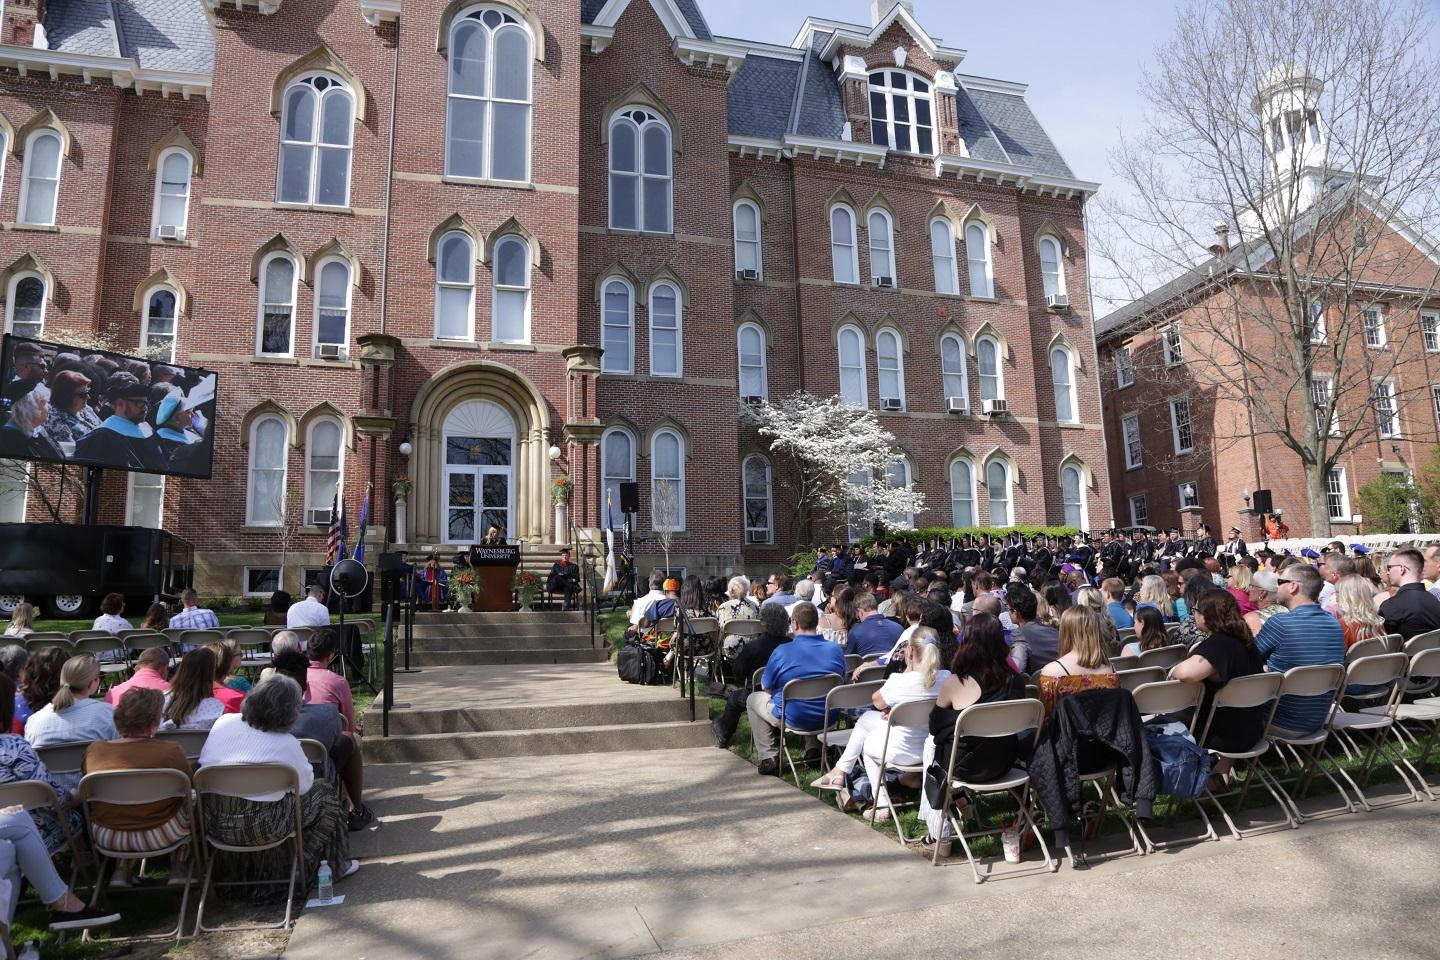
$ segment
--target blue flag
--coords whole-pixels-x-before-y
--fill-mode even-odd
[[[371,485],[367,483],[366,489],[362,501],[357,542],[354,554],[354,559],[362,563],[364,562],[366,529],[367,525],[371,494]]]

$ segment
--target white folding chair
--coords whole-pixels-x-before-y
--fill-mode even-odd
[[[1123,655],[1109,658],[1112,669],[1118,672],[1140,668],[1140,658],[1136,655]]]
[[[934,698],[925,698],[894,706],[889,711],[880,759],[878,782],[872,783],[873,799],[870,820],[872,828],[877,821],[882,793],[899,842],[903,846],[918,841],[921,836],[907,837],[899,819],[899,813],[894,801],[884,786],[886,770],[893,770],[903,774],[908,773],[923,774],[924,764],[919,754],[913,761],[903,761],[888,758],[888,747],[896,728],[918,730],[928,735],[930,713],[935,703]]]
[[[1416,777],[1416,784],[1431,800],[1440,799],[1430,785],[1423,772],[1440,734],[1440,697],[1430,697],[1388,707],[1362,708],[1361,713],[1375,715],[1389,711],[1393,721],[1391,731],[1403,749],[1399,755],[1403,765]],[[1440,678],[1440,647],[1421,650],[1410,656],[1410,665],[1407,675],[1413,684],[1416,678]],[[1404,724],[1412,724],[1420,729],[1419,735],[1412,731],[1409,735],[1416,745],[1421,745],[1421,735],[1425,735],[1421,757],[1414,763],[1403,753],[1407,741],[1401,731]],[[1428,635],[1422,635],[1412,639],[1412,643]]]
[[[1409,681],[1406,695],[1416,699],[1432,692],[1440,685],[1440,673],[1415,673],[1413,669],[1408,673]],[[1417,654],[1427,650],[1440,649],[1440,629],[1416,635],[1408,641],[1404,641],[1400,649],[1408,656],[1412,658]]]
[[[82,771],[84,756],[92,741],[81,741],[54,744],[35,748],[35,752],[52,776],[77,775]]]
[[[873,709],[873,694],[883,686],[883,681],[878,680],[861,683],[842,684],[832,688],[826,693],[825,714],[825,726],[819,737],[822,751],[822,764],[829,766],[829,749],[833,747],[843,751],[853,732],[853,726],[840,727],[830,719],[834,717],[838,720],[845,716],[838,711],[853,709]]]
[[[863,664],[854,670],[851,679],[853,683],[864,683],[884,679],[886,667],[875,663],[861,663]]]
[[[1167,670],[1186,659],[1188,655],[1188,648],[1183,644],[1174,644],[1166,646],[1144,650],[1139,654],[1137,666],[1141,668],[1150,667],[1157,667]]]
[[[89,865],[91,861],[83,852],[77,837],[71,828],[67,811],[63,808],[52,786],[46,781],[28,780],[0,784],[0,808],[19,805],[27,812],[43,809],[49,809],[60,826],[72,861],[69,885],[74,890],[82,867]]]
[[[1401,702],[1408,661],[1404,654],[1396,652],[1362,657],[1350,663],[1346,669],[1345,686],[1368,686],[1383,691],[1386,699],[1385,711],[1380,713],[1346,711],[1337,707],[1330,718],[1331,734],[1349,759],[1363,756],[1358,783],[1343,766],[1331,759],[1339,773],[1353,789],[1360,804],[1367,812],[1376,808],[1420,800],[1420,793],[1403,767],[1404,757],[1391,752],[1390,743],[1395,722],[1395,711]],[[1370,800],[1365,791],[1379,757],[1385,758],[1405,786],[1409,795],[1380,801]],[[1360,739],[1368,741],[1363,752]]]
[[[1252,784],[1258,782],[1268,790],[1278,806],[1286,813],[1285,825],[1289,824],[1288,809],[1258,761],[1270,748],[1270,741],[1262,734],[1268,727],[1279,701],[1279,690],[1284,677],[1277,673],[1261,673],[1233,678],[1216,693],[1197,741],[1205,746],[1217,712],[1227,709],[1251,709],[1267,707],[1261,735],[1252,747],[1241,750],[1224,750],[1208,745],[1210,752],[1233,762],[1236,775],[1245,774],[1238,787],[1216,793],[1207,787],[1204,795],[1220,812],[1235,839],[1273,829],[1277,824],[1241,829],[1236,824],[1222,802],[1226,797],[1237,796],[1236,811],[1243,809],[1245,799]]]
[[[256,764],[217,765],[202,767],[195,775],[197,845],[203,850],[234,853],[255,853],[274,848],[293,840],[295,854],[289,873],[284,920],[280,924],[207,927],[203,919],[205,905],[211,885],[216,856],[209,852],[197,911],[195,936],[203,931],[288,928],[292,920],[297,880],[303,882],[303,824],[298,774],[286,764]],[[206,828],[206,798],[217,795],[238,797],[282,791],[291,794],[294,818],[292,829],[277,840],[251,845],[231,844],[212,837]],[[258,882],[276,884],[286,881],[278,880]]]
[[[806,729],[792,727],[787,723],[785,706],[788,701],[801,700],[824,700],[830,690],[839,684],[841,678],[836,674],[830,673],[818,677],[800,678],[787,682],[782,689],[779,706],[780,734],[780,747],[797,785],[801,785],[799,775],[788,746],[788,736],[817,737],[824,732],[824,728]],[[802,764],[805,759],[802,752]]]
[[[1143,685],[1164,681],[1166,677],[1166,669],[1158,666],[1147,666],[1115,671],[1122,688],[1133,692]]]
[[[1132,691],[1138,711],[1146,718],[1180,713],[1187,710],[1192,711],[1189,726],[1192,736],[1199,719],[1198,714],[1204,695],[1204,684],[1161,679],[1160,681],[1142,684]],[[1185,801],[1193,804],[1205,827],[1205,832],[1197,836],[1155,842],[1146,831],[1143,821],[1136,819],[1136,828],[1148,852],[1194,843],[1220,839],[1198,798]]]
[[[209,730],[168,730],[156,732],[156,740],[175,742],[180,745],[187,759],[193,761],[198,761],[209,734]]]
[[[1314,731],[1291,731],[1276,726],[1272,717],[1265,736],[1276,746],[1276,753],[1288,773],[1291,760],[1296,764],[1293,776],[1270,775],[1289,808],[1292,829],[1310,819],[1355,812],[1355,806],[1345,789],[1326,768],[1324,760],[1329,756],[1322,751],[1330,735],[1330,713]],[[1339,664],[1321,664],[1293,668],[1284,672],[1280,697],[1329,697],[1333,704],[1343,687],[1345,668]],[[1298,799],[1303,799],[1317,773],[1325,776],[1343,799],[1343,805],[1307,813],[1301,811]],[[1294,785],[1296,793],[1293,797],[1286,789],[1286,782]]]

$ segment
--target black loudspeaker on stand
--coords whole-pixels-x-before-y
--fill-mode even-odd
[[[1254,491],[1252,499],[1252,507],[1255,512],[1261,514],[1269,515],[1274,513],[1272,491],[1268,489],[1263,489]]]
[[[637,482],[622,482],[620,486],[620,509],[623,514],[637,514],[639,510],[639,486]]]

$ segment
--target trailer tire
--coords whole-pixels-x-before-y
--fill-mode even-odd
[[[26,601],[25,596],[18,594],[0,594],[0,613],[8,617],[14,612],[15,608]]]
[[[92,616],[95,608],[95,602],[93,598],[84,595],[74,594],[63,594],[45,597],[44,606],[49,616],[56,619],[70,620],[85,619]]]

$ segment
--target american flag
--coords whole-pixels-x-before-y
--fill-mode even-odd
[[[332,503],[332,518],[327,537],[326,566],[333,566],[338,560],[343,558],[343,547],[345,535],[345,525],[337,490],[335,497]]]

